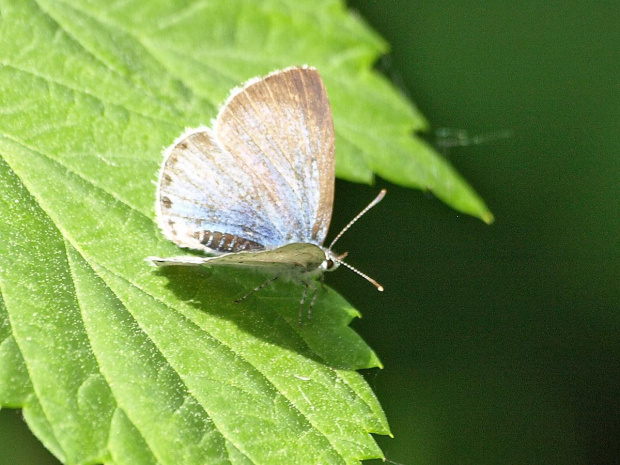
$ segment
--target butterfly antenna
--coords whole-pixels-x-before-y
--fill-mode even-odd
[[[354,224],[369,210],[376,205],[382,200],[386,193],[386,189],[382,189],[376,198],[369,204],[356,216],[344,227],[334,239],[329,246],[327,250],[331,250],[334,245],[349,228]],[[350,266],[346,264],[344,265],[348,267],[354,271],[367,279],[377,286],[380,290],[384,290],[376,282],[362,273]]]
[[[378,291],[383,292],[385,288],[372,278],[360,271],[354,267],[338,259],[337,260],[338,262],[357,274],[359,275],[371,283],[376,287]]]

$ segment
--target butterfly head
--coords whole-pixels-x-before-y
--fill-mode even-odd
[[[341,260],[345,258],[349,254],[346,252],[338,256],[335,253],[328,249],[325,249],[325,259],[319,267],[320,270],[325,271],[334,271],[339,267],[342,262]]]

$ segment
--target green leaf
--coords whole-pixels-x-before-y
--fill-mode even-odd
[[[336,119],[338,176],[370,183],[375,173],[406,186],[429,188],[450,205],[483,218],[489,216],[486,206],[446,162],[409,133],[426,127],[423,117],[370,67],[387,45],[355,17],[347,13],[341,2],[141,0],[108,1],[0,0],[0,367],[0,406],[21,407],[29,426],[49,450],[65,463],[352,463],[382,455],[370,433],[389,434],[388,424],[374,395],[356,369],[381,365],[373,351],[346,325],[359,314],[334,292],[320,292],[311,323],[298,328],[297,312],[301,290],[293,283],[281,283],[238,304],[232,302],[263,280],[259,275],[234,271],[175,269],[158,273],[144,262],[145,256],[178,254],[178,249],[162,237],[154,223],[155,180],[162,151],[185,127],[208,123],[231,88],[250,77],[305,62],[318,67],[326,82]]]

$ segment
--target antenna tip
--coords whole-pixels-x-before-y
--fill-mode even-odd
[[[384,291],[384,287],[383,286],[379,286],[377,287],[378,291],[382,292]]]

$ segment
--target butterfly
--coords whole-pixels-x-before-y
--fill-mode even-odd
[[[323,247],[332,215],[335,179],[334,168],[334,129],[332,115],[324,84],[316,69],[305,66],[288,68],[251,81],[232,91],[211,126],[187,130],[164,151],[164,160],[159,176],[156,204],[157,222],[165,237],[182,247],[199,250],[213,256],[148,257],[155,265],[222,266],[251,268],[272,274],[270,279],[239,300],[281,277],[302,282],[305,288],[300,304],[299,321],[309,288],[313,293],[308,311],[308,319],[317,295],[315,279],[343,264],[372,283],[382,292],[383,287],[374,280],[343,261],[346,254],[338,255],[332,251],[333,245],[352,224],[384,197],[385,189],[338,234],[328,247]]]

